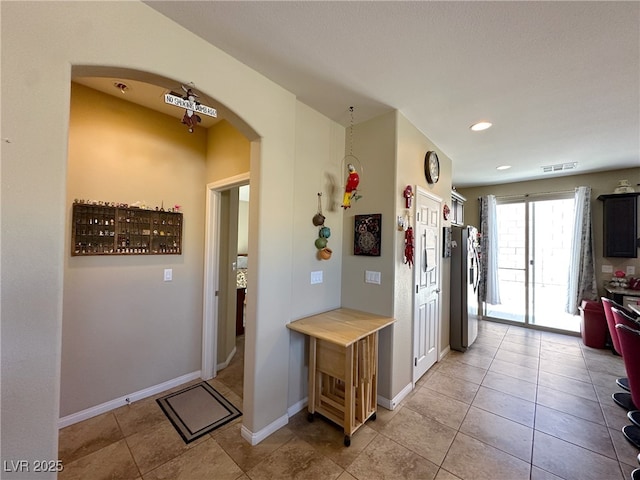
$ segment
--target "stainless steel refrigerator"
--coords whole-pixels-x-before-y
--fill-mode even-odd
[[[450,348],[464,352],[476,340],[478,329],[478,287],[480,276],[479,250],[478,233],[476,228],[472,226],[451,226],[451,244],[450,249],[451,253],[450,296]]]

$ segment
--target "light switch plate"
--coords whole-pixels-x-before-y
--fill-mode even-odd
[[[164,269],[164,280],[165,282],[169,282],[172,281],[172,269]]]
[[[372,271],[365,271],[365,283],[376,284],[381,284],[381,274],[380,272]]]
[[[318,284],[323,283],[323,271],[312,271],[311,274],[310,283],[313,284]]]
[[[635,266],[627,266],[626,269],[626,274],[627,276],[631,276],[635,275]]]

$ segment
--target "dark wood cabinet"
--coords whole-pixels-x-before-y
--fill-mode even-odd
[[[246,288],[238,288],[237,291],[236,316],[236,336],[243,335],[244,333],[244,314],[245,306]]]
[[[604,248],[603,257],[637,258],[638,254],[638,216],[637,199],[640,193],[626,193],[620,194],[601,195],[597,198],[603,202],[603,234]]]
[[[182,232],[183,218],[182,213],[127,207],[74,203],[72,216],[71,256],[108,255],[137,255],[182,254]]]

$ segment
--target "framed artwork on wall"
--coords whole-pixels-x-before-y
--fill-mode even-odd
[[[356,215],[354,221],[354,255],[377,256],[381,256],[381,214],[367,214],[365,215]]]

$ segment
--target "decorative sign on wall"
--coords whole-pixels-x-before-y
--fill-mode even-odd
[[[367,215],[356,215],[354,226],[354,255],[377,256],[381,256],[381,214],[369,214]]]
[[[217,112],[214,108],[201,104],[196,100],[198,96],[193,89],[189,86],[182,85],[182,88],[185,93],[185,95],[181,97],[173,92],[165,94],[165,103],[183,108],[185,108],[185,112],[183,116],[182,123],[189,127],[189,132],[192,134],[196,125],[201,122],[201,118],[198,113],[213,117],[217,117]]]

